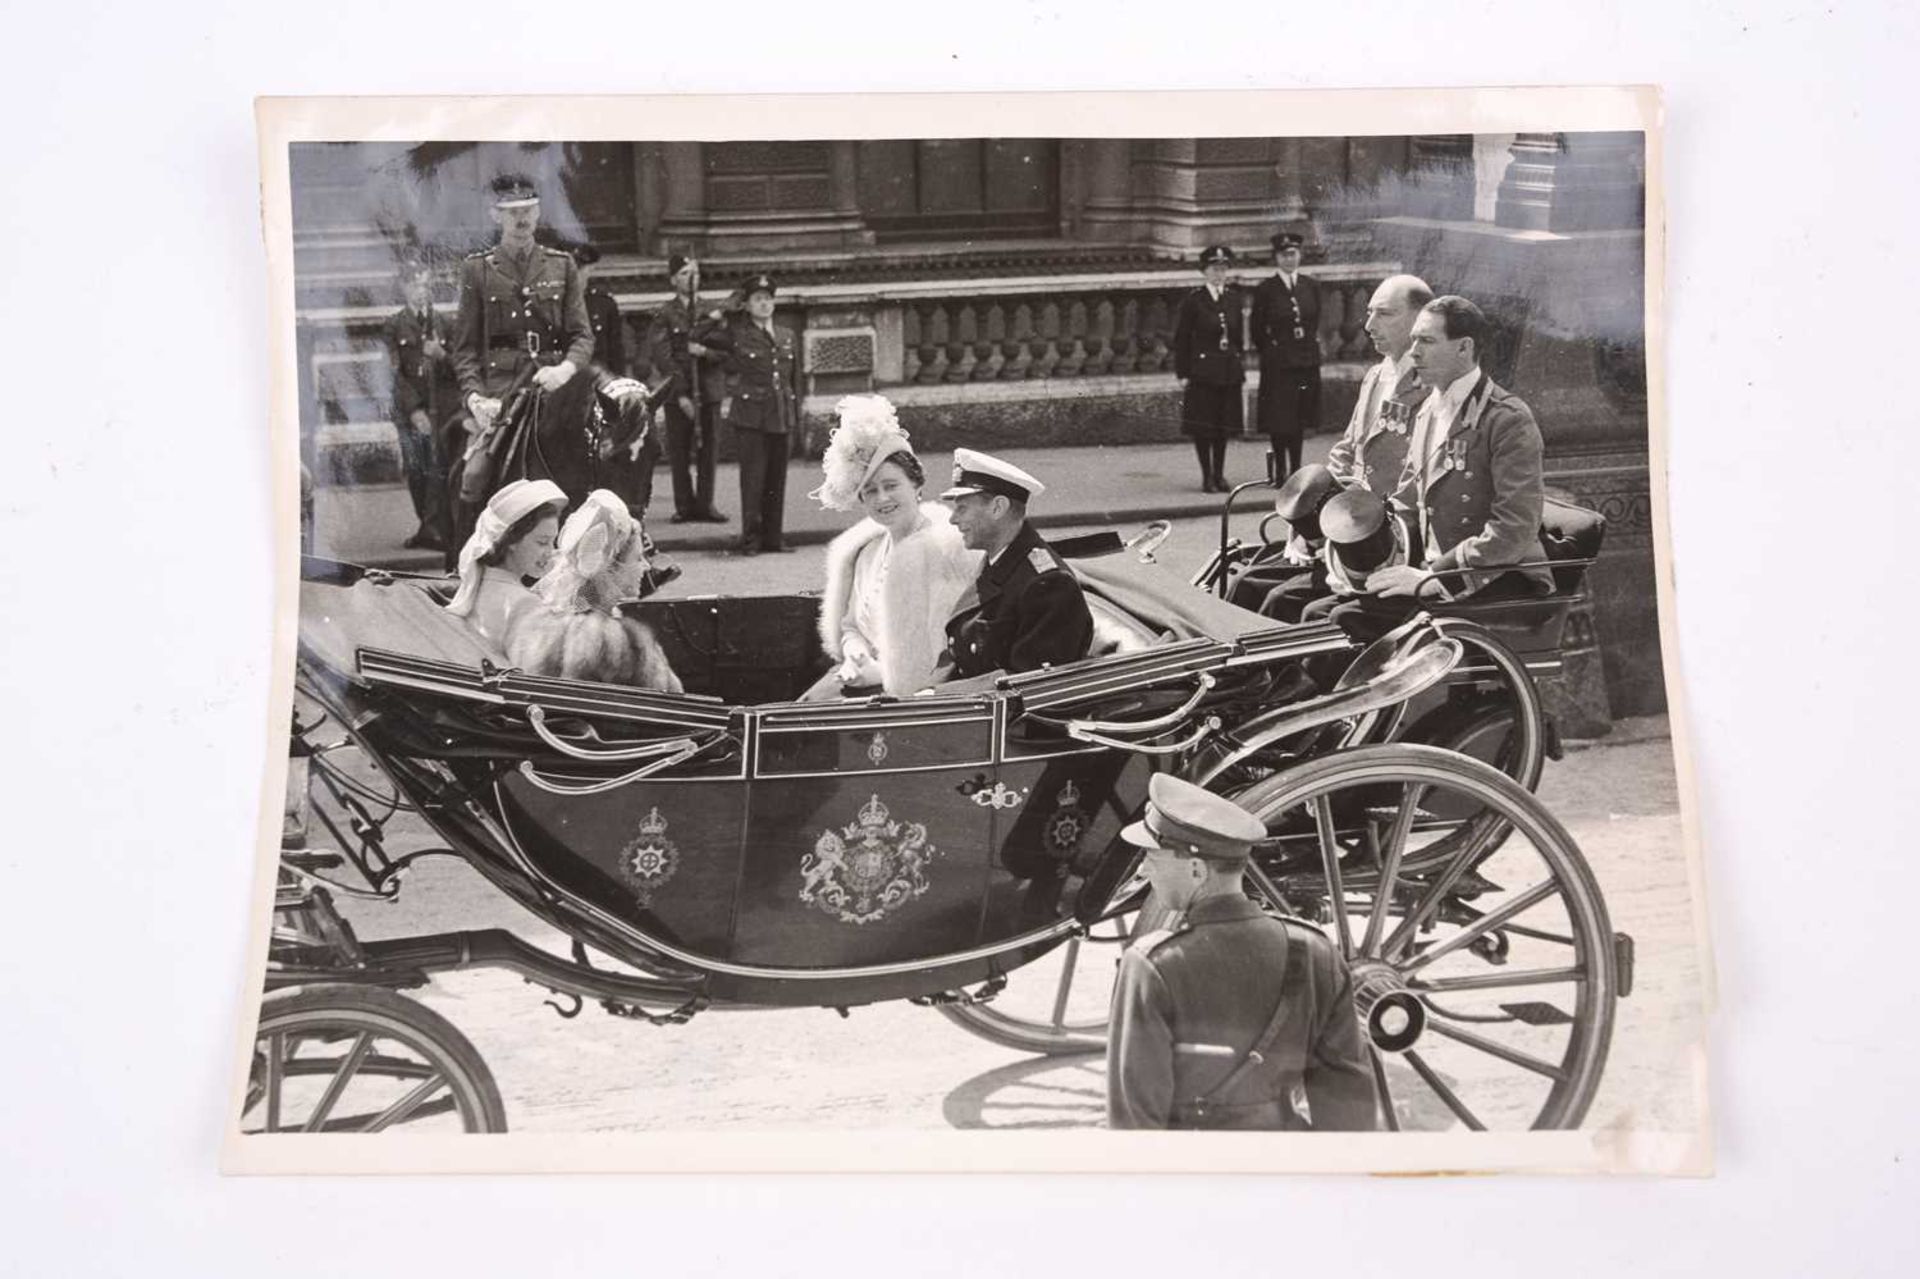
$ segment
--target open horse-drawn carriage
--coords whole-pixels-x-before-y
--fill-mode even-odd
[[[910,998],[997,1042],[1042,1053],[1099,1049],[1113,964],[1145,899],[1136,850],[1117,837],[1142,806],[1151,772],[1169,769],[1234,798],[1266,824],[1248,886],[1268,907],[1325,927],[1354,967],[1357,1005],[1390,1128],[1575,1127],[1597,1089],[1630,960],[1574,839],[1531,793],[1549,737],[1526,660],[1477,622],[1421,616],[1363,648],[1329,623],[1283,626],[1228,604],[1135,547],[1075,560],[1099,620],[1095,655],[1058,668],[942,686],[933,696],[802,703],[792,700],[824,670],[809,596],[651,598],[629,606],[659,637],[688,691],[679,695],[524,675],[439,607],[446,585],[309,559],[303,576],[293,748],[332,846],[283,851],[264,998],[243,1122],[245,1131],[374,1131],[405,1124],[499,1131],[505,1115],[487,1067],[456,1028],[400,991],[459,967],[504,966],[565,997],[660,1023],[728,1007],[841,1007]],[[413,858],[447,850],[574,943],[566,958],[499,930],[360,941],[333,904],[338,890],[391,896]],[[385,823],[398,810],[419,814],[445,848],[388,848]],[[1201,574],[1210,583],[1245,557],[1232,549]]]

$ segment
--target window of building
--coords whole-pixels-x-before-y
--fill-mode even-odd
[[[1059,211],[1058,142],[1045,139],[936,139],[864,141],[859,146],[859,191],[861,210],[869,226],[883,239],[974,236],[1007,237],[1057,235]]]

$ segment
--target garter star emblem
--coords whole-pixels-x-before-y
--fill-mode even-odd
[[[621,850],[618,859],[619,871],[633,889],[641,906],[650,906],[653,894],[671,879],[679,867],[681,855],[676,845],[666,838],[668,823],[656,805],[641,822],[636,837]]]
[[[1050,851],[1061,856],[1069,856],[1078,850],[1079,845],[1091,823],[1091,815],[1079,805],[1080,791],[1070,778],[1056,795],[1056,809],[1046,820],[1043,828],[1045,844]]]
[[[894,820],[876,793],[858,813],[858,820],[843,827],[839,833],[829,830],[821,834],[812,851],[802,856],[799,899],[846,923],[861,925],[877,921],[926,892],[930,885],[924,870],[938,851],[928,840],[924,824]]]

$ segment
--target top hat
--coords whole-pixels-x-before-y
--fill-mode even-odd
[[[1313,462],[1299,468],[1284,481],[1275,497],[1274,510],[1300,535],[1312,539],[1322,536],[1319,519],[1322,509],[1341,488],[1328,467]]]
[[[1388,515],[1387,502],[1365,488],[1352,488],[1329,499],[1319,514],[1319,525],[1332,551],[1348,571],[1361,574],[1370,573],[1384,564],[1393,553],[1396,540]]]

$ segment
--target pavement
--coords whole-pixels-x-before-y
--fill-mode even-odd
[[[1042,528],[1137,525],[1143,521],[1218,514],[1223,498],[1201,492],[1192,445],[1180,443],[1006,449],[997,454],[1050,486],[1031,506],[1031,518]],[[439,553],[404,549],[403,543],[417,525],[406,488],[399,484],[318,487],[315,493],[315,553],[322,557],[392,569],[430,572],[442,562]],[[738,539],[739,482],[737,465],[721,464],[716,479],[717,506],[735,518],[728,524],[671,524],[671,472],[664,462],[657,468],[648,528],[662,552],[725,551]],[[785,539],[794,546],[824,543],[853,522],[849,514],[825,509],[806,496],[822,479],[817,460],[803,459],[791,462],[786,495]],[[1232,484],[1262,478],[1268,446],[1263,438],[1230,440],[1225,471]],[[921,454],[928,475],[927,496],[938,493],[951,471],[951,453]],[[1336,436],[1326,434],[1306,440],[1305,461],[1323,461]],[[1260,491],[1249,491],[1235,504],[1236,511],[1251,512],[1266,502]]]

